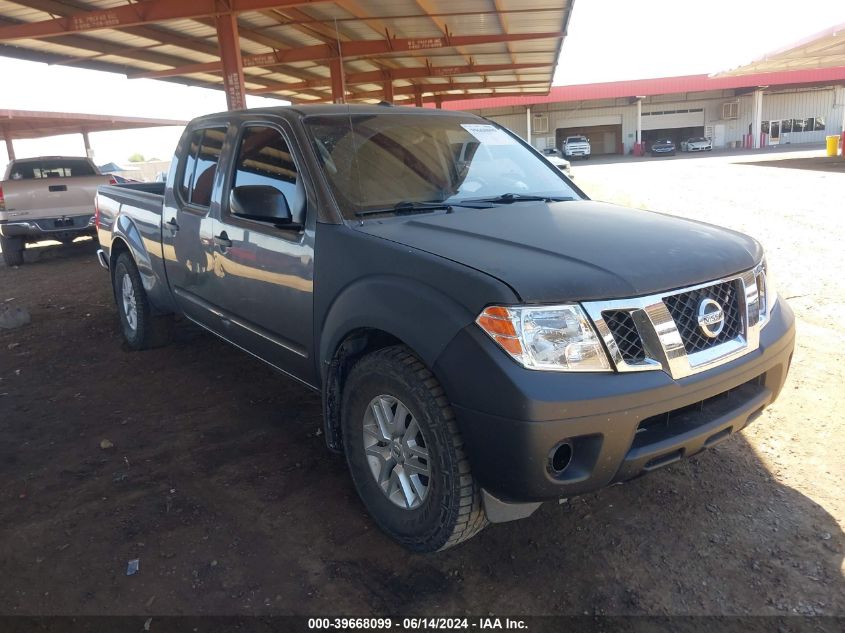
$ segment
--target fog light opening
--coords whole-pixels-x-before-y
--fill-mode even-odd
[[[557,445],[550,456],[550,465],[553,472],[558,475],[564,472],[571,463],[573,454],[573,449],[571,441],[567,440]]]

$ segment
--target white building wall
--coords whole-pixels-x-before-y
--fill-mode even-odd
[[[826,117],[826,129],[822,131],[795,133],[789,135],[788,142],[793,143],[823,142],[825,135],[842,134],[845,114],[845,86],[838,86],[776,93],[766,93],[763,97],[763,121],[793,118]],[[677,95],[660,95],[647,98],[642,105],[643,112],[703,108],[704,126],[724,125],[725,143],[729,148],[734,142],[739,147],[752,122],[753,94],[734,96],[732,91],[686,94],[687,100]],[[636,134],[636,104],[624,99],[596,102],[534,104],[532,114],[546,114],[549,118],[549,131],[541,134],[532,133],[532,143],[539,148],[545,147],[549,139],[554,139],[556,128],[622,123],[622,139],[626,154],[632,150]],[[526,137],[525,107],[515,106],[475,112],[493,120],[524,138]],[[723,103],[738,102],[737,119],[722,119]]]
[[[834,87],[824,89],[808,90],[774,94],[764,94],[763,101],[763,120],[767,121],[800,118],[821,117],[825,119],[825,129],[808,132],[791,132],[786,140],[790,143],[799,143],[822,142],[826,135],[841,133],[841,120],[834,122]],[[782,135],[781,142],[785,141]]]
[[[834,103],[831,115],[831,120],[828,124],[827,133],[829,134],[842,133],[845,129],[845,85],[834,87]]]

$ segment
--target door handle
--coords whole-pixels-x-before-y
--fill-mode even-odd
[[[179,226],[177,222],[175,217],[172,217],[171,219],[166,222],[166,226],[172,231],[175,232],[179,230]]]
[[[228,237],[227,233],[224,230],[220,235],[213,238],[215,245],[221,248],[228,248],[232,246],[232,241]]]

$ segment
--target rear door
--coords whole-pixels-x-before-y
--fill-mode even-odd
[[[167,190],[162,217],[162,249],[168,281],[179,308],[191,319],[217,331],[220,325],[219,312],[215,307],[217,286],[213,282],[214,277],[212,243],[213,230],[212,209],[218,209],[222,176],[218,168],[225,144],[228,126],[219,124],[210,124],[187,131],[183,137],[177,152],[179,164],[175,172],[175,178]]]
[[[18,161],[9,169],[9,179],[3,184],[7,211],[17,217],[33,220],[62,218],[92,214],[97,185],[109,183],[109,178],[98,174],[96,169],[89,159],[81,158],[62,158],[58,157]]]
[[[244,185],[271,187],[284,194],[294,222],[304,227],[300,229],[279,228],[272,223],[236,216],[231,212],[228,194],[223,196],[213,231],[213,276],[208,280],[221,313],[224,337],[307,384],[316,384],[315,369],[312,357],[313,337],[313,296],[315,204],[307,192],[313,190],[304,170],[292,132],[283,121],[258,117],[242,124],[233,147],[230,172],[227,176],[225,191]]]

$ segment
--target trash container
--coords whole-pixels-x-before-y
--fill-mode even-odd
[[[831,157],[836,157],[838,153],[839,137],[838,135],[830,135],[826,137],[826,156]]]

